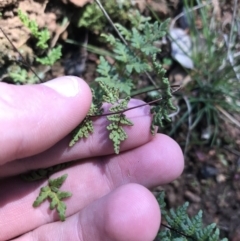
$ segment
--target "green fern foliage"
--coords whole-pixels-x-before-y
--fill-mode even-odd
[[[107,21],[106,17],[104,16],[102,12],[99,8],[95,1],[93,1],[90,5],[90,3],[85,5],[80,13],[79,18],[77,25],[80,27],[84,27],[96,33],[103,32],[108,28]],[[104,1],[104,7],[106,11],[110,14],[113,19],[121,19],[122,22],[125,23],[127,22],[134,11],[134,5],[132,1],[126,0],[122,0],[118,1],[114,0],[107,0],[109,1]]]
[[[115,24],[121,34],[127,42],[127,45],[110,34],[102,34],[102,36],[112,47],[115,58],[115,64],[111,66],[101,55],[100,62],[97,69],[99,76],[96,80],[104,83],[110,87],[118,87],[121,96],[130,96],[132,91],[137,85],[140,77],[147,74],[156,76],[155,82],[159,89],[161,89],[155,97],[155,99],[161,100],[151,110],[153,117],[151,128],[151,131],[154,135],[155,126],[163,127],[165,122],[171,121],[168,115],[170,110],[175,110],[171,100],[172,97],[170,85],[168,80],[165,76],[166,72],[162,65],[158,61],[156,56],[161,50],[153,44],[166,34],[166,30],[168,25],[168,21],[161,23],[157,22],[151,23],[149,18],[141,19],[141,15],[139,15],[139,22],[142,22],[137,27],[133,27],[131,31],[119,24]]]
[[[18,16],[24,25],[28,28],[31,33],[33,37],[37,39],[37,47],[38,47],[42,50],[43,50],[49,47],[48,41],[50,38],[50,32],[46,29],[40,30],[35,20],[31,20],[27,14],[23,12],[19,9],[18,12]],[[30,73],[26,70],[17,66],[17,68],[13,65],[8,68],[7,73],[8,71],[8,76],[12,79],[15,84],[33,84],[38,83],[41,78],[43,77],[44,73],[39,72],[34,74]],[[61,58],[62,54],[62,48],[60,45],[45,53],[43,57],[38,57],[36,58],[36,62],[40,63],[40,64],[49,66],[53,66],[55,62]],[[25,62],[25,65],[28,66],[28,62]],[[42,76],[38,78],[37,77],[37,76]]]
[[[88,115],[75,129],[73,132],[73,136],[69,144],[70,148],[71,147],[76,144],[76,142],[83,138],[86,138],[94,131],[93,122],[89,117]]]
[[[55,48],[51,49],[48,53],[46,57],[38,58],[36,58],[36,61],[42,64],[42,65],[53,66],[55,62],[61,58],[62,54],[62,45],[61,47],[60,45]]]
[[[102,102],[100,97],[99,99],[97,95],[96,97],[95,91],[92,89],[91,88],[93,98],[91,106],[89,111],[87,115],[81,123],[73,130],[72,134],[72,138],[69,144],[70,148],[71,147],[76,144],[76,142],[83,138],[87,138],[88,136],[94,132],[93,119],[92,121],[91,116],[100,115],[101,115],[103,111],[102,106]]]
[[[122,126],[131,126],[134,124],[125,116],[124,112],[127,108],[128,103],[131,97],[127,97],[121,100],[119,94],[119,89],[112,87],[110,87],[106,84],[100,81],[98,83],[101,90],[101,101],[97,98],[93,89],[93,102],[89,111],[87,115],[80,125],[73,131],[73,135],[72,139],[69,144],[69,146],[73,146],[79,139],[86,138],[94,131],[93,122],[91,118],[95,116],[100,116],[103,112],[103,108],[101,104],[106,103],[110,104],[107,111],[107,118],[110,124],[106,128],[109,132],[109,139],[112,140],[114,147],[115,154],[119,154],[121,142],[127,139],[128,136]]]
[[[35,20],[31,20],[27,14],[23,12],[19,9],[18,10],[18,15],[23,24],[29,29],[31,33],[37,40],[37,45],[40,49],[44,49],[48,48],[48,46],[47,42],[50,38],[50,32],[46,29],[40,30],[38,25],[36,21]]]
[[[114,54],[116,61],[112,67],[102,56],[100,59],[100,63],[98,66],[97,71],[100,75],[95,81],[101,81],[106,83],[110,86],[114,86],[118,88],[120,92],[129,95],[131,94],[131,91],[137,82],[140,76],[144,74],[148,71],[154,71],[153,64],[155,65],[159,64],[155,58],[153,63],[152,55],[155,55],[160,52],[160,49],[154,46],[154,41],[158,40],[166,34],[167,24],[168,26],[168,21],[161,23],[156,22],[152,24],[147,20],[143,25],[139,25],[140,29],[133,27],[131,31],[127,29],[123,26],[119,24],[115,24],[127,42],[127,46],[118,39],[110,34],[102,34],[102,37],[112,46],[112,50]]]
[[[50,175],[63,169],[69,166],[70,165],[69,161],[68,163],[62,163],[46,168],[42,168],[35,170],[33,170],[24,174],[21,175],[21,178],[26,181],[28,182],[32,182],[40,180],[49,178]]]
[[[130,99],[131,98],[124,98],[126,99],[122,100],[121,101],[110,108],[109,111],[115,113],[115,112],[119,112],[121,113],[109,115],[108,117],[107,117],[110,122],[106,129],[110,131],[109,138],[113,142],[114,146],[114,150],[116,154],[119,154],[120,149],[120,145],[122,141],[126,140],[128,136],[122,126],[132,126],[133,124],[125,115],[122,111],[125,111],[123,110],[127,109],[127,105]]]
[[[126,40],[127,44],[122,42],[111,34],[101,34],[105,41],[111,45],[115,60],[114,65],[110,65],[108,61],[102,56],[100,56],[100,62],[97,68],[99,75],[95,80],[95,92],[99,94],[99,105],[95,112],[97,112],[101,109],[104,102],[110,104],[107,114],[107,118],[110,122],[106,129],[109,131],[109,138],[113,142],[115,154],[119,154],[120,146],[123,141],[127,139],[127,135],[124,127],[134,125],[131,121],[127,119],[124,113],[127,109],[127,106],[130,99],[132,90],[137,87],[138,83],[140,77],[147,74],[149,77],[149,72],[156,75],[156,83],[161,90],[156,97],[159,101],[152,109],[153,118],[151,130],[154,135],[155,126],[163,126],[165,121],[169,121],[168,112],[175,109],[171,101],[172,96],[169,82],[165,75],[165,71],[163,67],[158,61],[156,56],[161,50],[154,45],[154,42],[165,35],[168,24],[168,20],[162,23],[156,22],[151,24],[150,18],[146,18],[136,14],[139,24],[137,25],[130,30],[119,24],[115,24],[119,31]],[[79,139],[88,137],[93,131],[93,126],[91,116],[97,116],[91,109],[92,114],[89,113],[82,123],[74,130],[73,138],[70,143],[72,147]]]
[[[37,207],[46,200],[48,199],[52,200],[50,202],[50,208],[51,210],[56,209],[57,212],[61,221],[64,221],[66,217],[65,218],[66,204],[61,200],[71,196],[73,195],[69,192],[64,192],[59,190],[63,183],[66,179],[67,178],[67,174],[55,179],[49,179],[48,184],[47,186],[41,188],[40,193],[36,200],[34,201],[33,206],[33,207]]]
[[[110,115],[106,116],[110,123],[107,127],[107,129],[109,132],[109,139],[112,140],[114,146],[114,150],[116,154],[119,154],[120,149],[120,145],[122,141],[126,140],[128,136],[123,128],[123,126],[132,126],[133,124],[130,120],[125,117],[127,116],[123,113],[127,108],[128,103],[130,99],[130,97],[126,97],[126,98],[122,100],[118,100],[120,99],[119,93],[119,89],[118,89],[114,87],[110,87],[106,84],[103,82],[99,81],[99,84],[103,91],[104,92],[103,97],[103,101],[113,105],[108,109]]]
[[[153,117],[151,125],[151,133],[154,134],[155,132],[155,126],[162,127],[164,126],[164,121],[166,122],[170,122],[171,120],[168,115],[169,110],[174,110],[176,109],[171,100],[172,97],[171,90],[168,79],[165,76],[166,71],[161,65],[156,63],[156,55],[153,55],[153,67],[155,71],[162,80],[163,81],[159,84],[164,91],[160,93],[160,92],[157,93],[159,94],[155,96],[155,99],[160,99],[161,103],[152,107],[151,110],[152,115],[153,113]]]
[[[38,80],[32,73],[28,73],[25,69],[21,68],[18,66],[12,65],[14,66],[11,66],[7,69],[8,75],[14,82],[16,84],[33,84],[37,82]]]
[[[162,241],[227,241],[227,238],[221,239],[219,238],[220,232],[218,228],[217,228],[215,223],[209,225],[203,228],[202,217],[202,211],[200,210],[197,215],[191,218],[189,216],[187,213],[187,209],[189,205],[187,202],[175,210],[170,208],[170,212],[166,210],[166,205],[164,201],[164,192],[161,192],[157,199],[159,203],[161,210],[162,215],[167,223],[168,228],[162,229],[159,232],[157,238]]]

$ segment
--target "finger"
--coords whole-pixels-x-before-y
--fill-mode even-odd
[[[72,215],[93,202],[95,200],[102,197],[118,187],[127,183],[139,183],[149,188],[172,181],[181,174],[183,167],[183,155],[178,145],[171,139],[164,135],[158,135],[145,145],[118,155],[93,159],[85,160],[85,162],[78,162],[73,166],[52,176],[55,178],[68,172],[68,177],[62,187],[62,190],[67,190],[73,193],[73,197],[66,199],[67,207],[67,216]],[[45,202],[36,209],[32,208],[32,204],[38,195],[40,187],[47,185],[41,182],[31,183],[24,183],[18,179],[6,180],[2,184],[0,190],[0,206],[5,206],[4,209],[0,209],[0,230],[4,230],[5,235],[10,235],[13,229],[17,232],[15,235],[23,233],[58,219],[56,212],[48,212],[49,208],[49,203]],[[14,191],[10,192],[9,187]],[[6,206],[4,205],[10,203]]]
[[[43,84],[35,85],[17,86],[0,83],[0,92],[2,93],[0,99],[0,107],[1,111],[0,116],[0,144],[1,148],[0,161],[0,165],[12,160],[36,154],[49,148],[65,136],[77,126],[85,116],[90,108],[91,100],[91,92],[87,84],[79,78],[69,76],[67,77],[61,77]]]
[[[79,140],[72,148],[68,146],[71,138],[71,134],[46,151],[35,156],[10,162],[0,168],[0,176],[3,177],[15,175],[26,172],[30,170],[49,167],[57,164],[90,157],[107,155],[115,153],[112,141],[108,137],[109,133],[106,129],[106,127],[109,123],[105,117],[98,117],[94,122],[94,133],[92,134],[86,139]],[[149,106],[137,108],[130,111],[126,112],[127,117],[135,124],[129,127],[123,127],[129,137],[120,145],[120,151],[125,151],[142,145],[150,141],[153,137],[150,132],[151,119],[150,108]],[[144,102],[134,99],[129,103],[129,107],[137,106],[144,103]]]
[[[160,210],[157,202],[153,195],[145,188],[136,184],[129,184],[120,187],[114,191],[89,205],[78,213],[68,218],[64,223],[58,222],[44,225],[29,233],[15,240],[16,241],[37,241],[46,240],[59,241],[57,240],[67,241],[71,240],[78,241],[90,241],[94,240],[117,241],[123,241],[127,240],[132,241],[152,241],[156,236],[160,223]]]

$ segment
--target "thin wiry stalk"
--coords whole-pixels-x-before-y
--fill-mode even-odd
[[[128,46],[128,44],[124,38],[118,30],[114,24],[114,22],[113,22],[108,14],[99,0],[95,0],[101,10],[105,16],[116,32],[123,43],[127,46]]]
[[[183,100],[185,101],[187,107],[188,115],[188,129],[185,143],[184,152],[183,152],[185,157],[187,149],[189,143],[191,132],[192,128],[191,130],[192,122],[192,116],[191,114],[192,110],[191,105],[187,97],[188,96],[183,96]]]
[[[21,51],[18,51],[14,44],[13,44],[7,35],[0,26],[0,29],[3,34],[11,45],[15,51],[19,54],[22,59],[21,61],[31,70],[38,79],[40,83],[44,82],[42,80],[33,69],[29,63],[25,60],[23,56],[20,52]]]
[[[189,238],[194,241],[197,241],[194,237],[187,235],[169,226],[163,223],[161,223],[161,227],[162,226],[171,230],[185,237],[185,238]]]
[[[128,108],[124,110],[114,112],[108,113],[97,115],[92,115],[89,117],[99,117],[112,115],[117,114],[121,114],[130,110],[142,107],[148,105],[152,105],[163,99],[161,96],[160,98],[150,101],[150,102],[139,105],[132,107]],[[172,93],[174,93],[178,91],[181,87],[180,85],[176,90],[172,91]]]

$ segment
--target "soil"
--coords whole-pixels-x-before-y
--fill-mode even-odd
[[[234,125],[224,120],[221,125],[217,144],[212,146],[207,141],[200,145],[194,143],[201,134],[200,131],[192,133],[191,140],[186,148],[185,146],[186,140],[187,125],[179,128],[177,133],[172,136],[181,146],[184,151],[185,147],[185,169],[183,175],[172,183],[165,186],[156,188],[154,192],[165,189],[166,193],[166,200],[169,208],[181,205],[186,201],[190,202],[189,214],[194,215],[201,209],[205,212],[203,218],[205,224],[216,222],[221,231],[223,237],[227,237],[232,241],[240,240],[240,150],[240,130]],[[83,76],[87,82],[91,82],[95,77],[95,69],[98,62],[98,55],[90,53],[80,46],[74,46],[65,42],[68,37],[82,43],[87,41],[92,45],[96,44],[95,35],[83,29],[78,30],[75,26],[69,25],[69,22],[62,24],[65,15],[71,19],[73,13],[79,11],[80,7],[89,1],[72,1],[24,0],[20,1],[12,0],[0,1],[0,7],[2,15],[0,21],[0,25],[11,41],[21,52],[28,62],[33,63],[35,57],[33,53],[36,53],[34,44],[30,39],[30,31],[22,24],[17,16],[17,9],[19,8],[29,14],[30,18],[35,19],[40,27],[47,26],[51,34],[52,39],[51,46],[55,46],[58,41],[63,45],[63,56],[62,60],[57,62],[53,68],[45,75],[46,80],[65,74],[73,74]],[[150,13],[147,4],[151,6],[152,10],[156,12],[160,19],[173,18],[179,13],[180,9],[179,1],[170,1],[162,0],[158,1],[148,0],[138,2],[138,8],[146,14]],[[3,82],[6,74],[5,70],[13,60],[19,60],[19,55],[13,48],[4,35],[0,31],[0,54],[2,55],[0,72]],[[226,25],[231,22],[233,2],[229,1],[213,1],[221,22]],[[168,69],[169,79],[174,83],[183,81],[186,77],[186,74],[176,63]],[[167,49],[163,52],[165,56],[170,56],[169,49]],[[240,121],[239,115],[234,117]],[[101,49],[105,49],[102,45]]]

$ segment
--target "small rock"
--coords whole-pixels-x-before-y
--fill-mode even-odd
[[[208,165],[206,165],[202,167],[200,171],[200,174],[201,178],[207,179],[208,178],[214,177],[216,176],[218,171],[217,170],[216,168]]]
[[[226,176],[222,174],[218,174],[220,175],[217,175],[216,179],[218,183],[222,183],[226,181]]]

